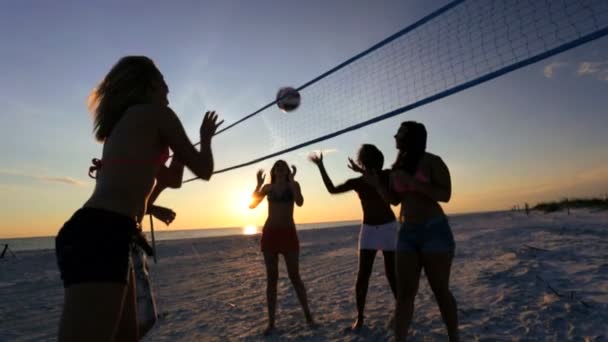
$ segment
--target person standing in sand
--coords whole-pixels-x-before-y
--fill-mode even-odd
[[[261,251],[263,252],[267,276],[267,287],[268,325],[263,334],[269,336],[275,329],[275,316],[277,296],[278,268],[279,254],[283,254],[289,277],[293,285],[304,312],[306,321],[311,328],[315,325],[309,309],[305,287],[299,273],[299,242],[293,217],[294,205],[302,206],[304,202],[299,183],[293,179],[297,171],[294,165],[291,172],[288,164],[282,160],[277,160],[270,171],[270,184],[264,184],[265,176],[262,169],[257,172],[257,183],[250,208],[254,209],[266,196],[268,200],[268,217],[264,225],[261,240]]]
[[[103,144],[102,160],[95,163],[96,185],[92,195],[61,228],[55,240],[57,262],[65,290],[64,302],[58,335],[58,341],[138,341],[134,280],[129,261],[130,246],[137,232],[137,223],[143,213],[147,212],[147,202],[156,179],[165,169],[164,164],[169,148],[198,177],[209,181],[214,169],[211,140],[220,123],[215,112],[206,112],[200,130],[200,151],[193,146],[176,114],[168,106],[168,88],[160,72],[151,59],[143,56],[127,56],[118,61],[91,94],[88,107],[93,113],[95,138]]]
[[[358,252],[359,260],[355,291],[358,315],[351,328],[354,331],[358,331],[363,327],[364,319],[364,310],[369,281],[371,275],[375,257],[378,250],[382,251],[384,258],[385,274],[392,292],[396,298],[394,251],[396,244],[397,222],[389,204],[380,195],[375,188],[366,182],[364,177],[352,178],[342,184],[335,186],[327,173],[323,163],[323,154],[312,154],[309,158],[318,167],[327,191],[332,194],[344,193],[352,190],[358,194],[363,212],[363,221],[360,230]],[[389,170],[383,170],[384,156],[375,145],[365,144],[359,149],[356,163],[349,157],[349,168],[359,173],[373,172],[379,174],[381,181],[388,182]]]
[[[426,151],[427,133],[423,124],[412,121],[402,123],[395,136],[396,146],[399,151],[391,172],[388,188],[372,173],[368,173],[368,179],[378,190],[388,202],[401,204],[401,226],[398,232],[396,258],[397,286],[397,302],[395,316],[395,341],[405,341],[413,314],[415,297],[418,291],[420,274],[423,269],[438,304],[443,321],[446,325],[450,341],[459,341],[457,309],[457,304],[449,288],[450,272],[455,249],[454,238],[447,218],[438,202],[449,202],[451,195],[451,182],[449,170],[441,158]]]

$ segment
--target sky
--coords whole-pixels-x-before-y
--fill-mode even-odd
[[[199,126],[205,110],[217,110],[229,124],[271,101],[281,85],[301,85],[436,9],[448,1],[346,1],[229,1],[108,1],[97,3],[70,1],[42,1],[0,2],[0,159],[0,238],[55,235],[62,224],[90,197],[95,181],[86,177],[91,158],[100,156],[102,146],[93,139],[91,118],[86,108],[86,96],[122,55],[149,55],[162,71],[170,89],[169,100],[194,143],[197,139]],[[346,167],[347,157],[354,156],[361,143],[375,143],[384,153],[386,167],[396,158],[393,135],[402,120],[423,121],[429,133],[428,151],[441,156],[450,169],[453,185],[452,201],[442,205],[448,214],[509,209],[515,205],[572,197],[605,196],[608,192],[608,114],[608,41],[605,37],[467,90],[365,128],[280,156],[299,169],[296,179],[300,182],[305,200],[304,206],[295,210],[296,223],[359,220],[362,216],[357,194],[328,195],[316,168],[305,158],[310,150],[327,150],[325,161],[329,174],[336,184],[356,175]],[[163,193],[156,203],[175,209],[177,216],[170,229],[261,226],[267,216],[265,203],[253,211],[247,208],[258,168],[270,169],[273,159],[212,177],[210,182],[196,181]],[[225,166],[248,160],[248,150],[269,151],[267,146],[258,146],[254,131],[243,135],[229,132],[213,141],[216,165]]]

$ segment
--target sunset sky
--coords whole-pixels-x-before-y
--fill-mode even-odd
[[[109,1],[97,3],[69,1],[10,1],[0,3],[0,112],[2,123],[0,127],[0,238],[54,235],[75,210],[90,196],[95,182],[86,176],[91,158],[100,156],[102,146],[93,139],[92,124],[85,102],[87,95],[122,55],[149,55],[162,71],[170,89],[169,100],[193,141],[198,141],[198,129],[205,110],[217,110],[226,123],[233,122],[272,100],[280,85],[301,85],[448,2],[415,0],[349,1],[217,1],[160,1],[142,2]],[[305,200],[304,207],[296,209],[296,223],[356,220],[363,216],[355,193],[333,196],[327,193],[315,166],[305,159],[310,150],[326,150],[326,168],[336,184],[356,175],[346,167],[347,156],[354,156],[361,143],[375,143],[384,153],[386,167],[395,159],[393,135],[402,120],[423,121],[429,133],[428,150],[441,156],[452,171],[453,197],[444,207],[448,214],[507,209],[515,205],[571,197],[605,196],[608,192],[608,41],[606,37],[457,94],[365,128],[280,157],[299,167],[296,179],[300,182]],[[196,181],[162,194],[157,203],[174,209],[178,216],[170,228],[185,229],[263,225],[266,213],[265,203],[253,211],[247,208],[257,169],[269,169],[275,159],[212,177],[210,182]],[[234,151],[245,145],[264,151],[266,147],[255,145],[255,132],[241,136],[227,132],[213,144],[217,167],[227,166],[252,159],[243,152],[242,160],[228,160],[222,149]]]

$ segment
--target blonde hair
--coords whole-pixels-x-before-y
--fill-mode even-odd
[[[154,82],[163,82],[163,76],[150,58],[143,56],[127,56],[120,59],[112,68],[100,83],[93,90],[88,98],[88,109],[92,114],[94,122],[93,131],[97,140],[103,142],[108,138],[114,126],[120,119],[126,110],[131,106],[149,102],[149,90],[154,87]]]

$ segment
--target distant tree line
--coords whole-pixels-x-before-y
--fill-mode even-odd
[[[583,208],[591,208],[603,210],[608,210],[608,194],[602,198],[565,198],[559,201],[545,202],[539,203],[532,208],[536,210],[542,211],[546,213],[572,209]]]

